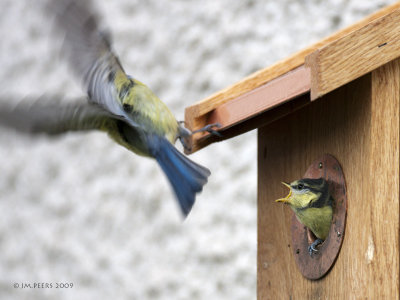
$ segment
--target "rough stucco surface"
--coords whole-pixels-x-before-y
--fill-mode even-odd
[[[99,132],[71,134],[56,138],[23,136],[0,128],[0,254],[0,299],[254,299],[256,295],[256,132],[249,133],[229,141],[213,145],[193,155],[193,159],[211,169],[212,176],[187,220],[182,221],[170,188],[159,168],[153,161],[136,156],[115,144],[104,134]],[[119,0],[115,1],[96,1],[97,8],[113,35],[115,49],[128,73],[149,85],[171,108],[178,119],[182,119],[185,107],[261,68],[265,67],[394,1],[332,0],[231,1],[227,0],[183,1],[151,1]],[[53,39],[51,33],[51,17],[42,13],[41,1],[13,0],[0,0],[0,102],[44,93],[74,97],[82,95],[79,85],[59,58],[60,42]],[[13,288],[14,283],[52,283],[52,288]],[[55,283],[74,283],[71,289],[55,289]]]

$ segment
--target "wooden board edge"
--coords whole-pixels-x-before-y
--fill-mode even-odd
[[[217,123],[221,125],[218,130],[222,132],[234,126],[240,126],[240,124],[261,114],[266,111],[271,110],[295,98],[310,92],[310,69],[302,65],[296,69],[285,74],[241,96],[223,104],[202,117],[197,119],[190,110],[186,112],[187,121],[186,126],[196,126],[196,128],[201,128],[208,124],[215,124]],[[191,154],[209,143],[204,141],[211,137],[209,133],[195,133],[188,142]]]
[[[305,58],[305,64],[311,68],[312,79],[311,90],[311,98],[314,100],[376,69],[394,59],[400,57],[400,7],[396,6],[389,13],[371,21],[364,26],[334,41],[325,45]]]
[[[343,37],[365,26],[371,22],[388,14],[395,10],[400,8],[400,2],[395,3],[385,7],[357,22],[347,27],[342,29],[304,49],[294,53],[285,59],[281,60],[274,64],[249,75],[243,79],[217,92],[206,98],[195,103],[188,107],[186,111],[190,116],[195,118],[207,113],[226,102],[231,100],[280,76],[304,64],[305,60],[308,55],[330,43]],[[312,99],[316,99],[315,95]]]

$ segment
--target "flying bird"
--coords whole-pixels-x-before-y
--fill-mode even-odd
[[[49,96],[44,96],[27,105],[26,101],[12,107],[0,103],[0,123],[4,126],[8,126],[27,133],[46,133],[52,135],[60,134],[70,131],[99,130],[107,132],[114,141],[137,154],[155,159],[169,180],[178,201],[182,213],[186,217],[195,202],[195,197],[207,182],[210,173],[208,169],[192,161],[173,146],[178,138],[184,147],[188,148],[187,139],[194,133],[207,131],[213,134],[220,135],[214,128],[220,125],[212,124],[192,132],[184,127],[183,122],[178,122],[167,106],[143,83],[126,74],[118,58],[114,53],[109,33],[100,28],[99,17],[94,13],[91,1],[63,0],[48,2],[46,9],[53,16],[57,32],[64,37],[63,55],[75,76],[80,80],[88,96],[73,103],[63,104]]]

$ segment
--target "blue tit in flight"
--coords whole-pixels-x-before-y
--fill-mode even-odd
[[[306,178],[297,180],[289,184],[282,183],[290,189],[289,194],[284,198],[276,200],[276,202],[284,203],[289,205],[295,214],[298,220],[304,225],[311,230],[317,239],[309,246],[309,253],[317,252],[316,246],[324,241],[327,237],[329,233],[331,225],[333,212],[333,202],[329,192],[328,182],[324,178],[313,179]]]
[[[12,108],[3,104],[0,108],[0,124],[15,128],[24,132],[35,133],[60,134],[68,131],[99,130],[105,131],[115,141],[129,150],[139,155],[154,158],[164,172],[174,191],[182,213],[186,217],[194,204],[196,193],[201,192],[211,173],[208,169],[192,161],[173,146],[178,138],[186,149],[186,141],[194,132],[205,131],[219,135],[213,128],[219,124],[209,125],[200,130],[192,132],[184,127],[182,123],[178,122],[165,104],[144,84],[126,74],[119,60],[113,51],[109,35],[100,30],[98,17],[94,14],[90,1],[62,0],[60,1],[49,1],[46,8],[54,18],[57,32],[64,37],[63,50],[64,55],[75,76],[79,78],[88,96],[82,101],[71,104],[62,104],[43,97],[28,106],[23,103]]]

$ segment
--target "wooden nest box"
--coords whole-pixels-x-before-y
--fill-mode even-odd
[[[400,256],[399,233],[399,154],[400,124],[399,120],[400,80],[400,3],[396,3],[337,33],[265,69],[259,71],[231,86],[185,109],[185,119],[190,129],[194,130],[215,122],[221,123],[222,138],[200,133],[192,138],[192,151],[196,151],[214,142],[233,137],[253,129],[258,129],[258,292],[258,299],[344,299],[348,297],[356,299],[399,299],[399,260]],[[331,154],[340,162],[346,182],[347,206],[347,222],[342,247],[334,265],[321,280],[309,280],[302,275],[295,262],[291,240],[291,212],[289,208],[273,202],[288,193],[281,181],[290,181],[302,178],[309,165],[326,153]]]

